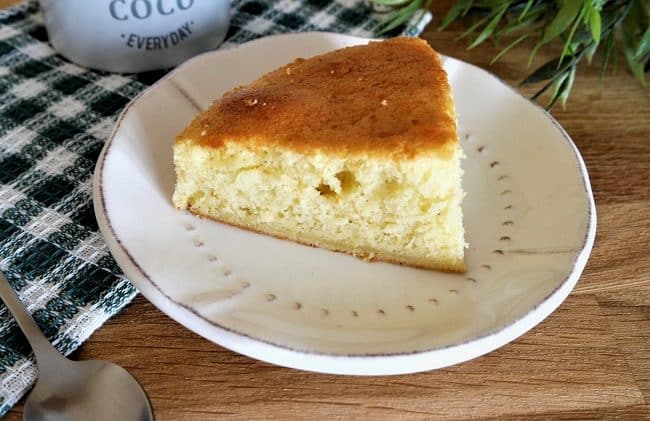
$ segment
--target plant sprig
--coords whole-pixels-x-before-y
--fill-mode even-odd
[[[376,11],[383,13],[390,13],[390,15],[379,27],[379,33],[382,34],[390,31],[404,24],[416,14],[421,9],[428,9],[433,1],[431,0],[370,0],[370,3],[374,6]]]
[[[616,70],[619,52],[623,52],[628,67],[642,86],[646,86],[645,73],[650,70],[650,35],[647,0],[457,0],[441,22],[440,29],[446,29],[452,22],[465,17],[473,17],[474,21],[460,37],[470,38],[469,49],[473,48],[490,39],[498,43],[507,36],[516,38],[501,49],[493,62],[527,39],[537,39],[527,61],[529,66],[540,48],[558,40],[562,42],[562,51],[560,55],[544,64],[523,80],[522,84],[544,83],[539,91],[532,96],[536,99],[545,92],[552,88],[548,110],[559,101],[564,107],[572,89],[579,63],[585,58],[590,64],[597,51],[601,51],[601,77],[611,67]],[[393,17],[386,22],[393,28],[406,22],[419,7],[428,7],[430,2],[422,0],[370,0],[374,3],[393,8]]]

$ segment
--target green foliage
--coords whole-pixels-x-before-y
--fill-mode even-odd
[[[377,11],[382,12],[391,13],[391,15],[380,27],[380,34],[386,33],[399,26],[405,23],[421,9],[427,9],[430,7],[432,0],[370,0],[370,3],[375,7]]]
[[[443,19],[439,29],[443,29],[460,18],[473,17],[474,21],[460,37],[470,39],[469,48],[473,48],[490,39],[498,43],[505,36],[517,37],[504,47],[493,61],[497,60],[504,54],[526,39],[537,39],[530,54],[528,64],[532,62],[539,49],[550,43],[560,41],[563,46],[560,56],[542,65],[521,83],[528,84],[546,82],[532,98],[537,98],[551,88],[549,109],[559,100],[564,108],[575,79],[576,69],[584,57],[590,63],[597,51],[601,52],[601,75],[605,75],[608,68],[616,69],[619,52],[623,53],[628,67],[642,85],[646,86],[645,74],[650,70],[650,33],[647,0],[458,0]],[[430,0],[369,0],[374,3],[390,8],[392,15],[386,24],[388,30],[405,23],[419,8],[430,6]]]

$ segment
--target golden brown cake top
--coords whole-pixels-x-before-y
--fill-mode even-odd
[[[341,49],[307,59],[300,59],[267,74],[256,81],[228,92],[198,117],[178,136],[178,140],[189,139],[214,147],[220,147],[229,142],[248,142],[252,147],[273,145],[305,153],[320,151],[330,154],[384,156],[394,159],[409,159],[424,153],[438,153],[442,157],[450,157],[457,146],[456,119],[448,81],[437,54],[424,40],[411,38],[397,38]]]

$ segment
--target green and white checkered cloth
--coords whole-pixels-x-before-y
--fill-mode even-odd
[[[92,201],[92,176],[96,160],[117,116],[128,101],[161,76],[162,72],[123,76],[86,69],[66,61],[49,46],[38,3],[28,2],[0,12],[0,267],[45,334],[62,353],[68,354],[74,350],[108,319],[133,299],[137,291],[123,275],[105,246],[94,216]],[[376,13],[364,0],[286,0],[280,1],[234,0],[231,27],[224,46],[230,46],[271,34],[305,31],[329,31],[368,37],[377,36],[377,27],[387,16]],[[31,350],[4,305],[0,304],[0,416],[5,414],[34,383],[37,373]],[[405,26],[396,29],[392,34],[418,35],[432,17],[423,11]]]

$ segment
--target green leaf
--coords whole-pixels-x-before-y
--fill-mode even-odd
[[[553,85],[555,79],[551,79],[551,80],[532,96],[531,97],[532,100],[535,100],[545,92],[549,87]]]
[[[486,40],[493,33],[497,26],[507,9],[510,3],[508,2],[504,2],[500,9],[496,9],[496,13],[493,13],[493,17],[483,30],[477,37],[470,45],[467,49],[471,49],[477,46]]]
[[[605,41],[604,48],[602,55],[601,62],[601,78],[604,77],[606,71],[609,63],[612,52],[614,49],[616,40],[615,39],[615,32],[611,31],[608,35]]]
[[[542,46],[543,45],[540,40],[535,46],[534,46],[529,56],[527,66],[530,67],[535,56],[537,52]]]
[[[442,30],[449,26],[451,23],[459,17],[466,14],[472,5],[473,0],[458,0],[454,5],[448,12],[445,16],[438,30]]]
[[[573,85],[575,80],[576,71],[576,67],[574,66],[569,73],[569,76],[565,83],[563,91],[560,95],[561,104],[564,111],[566,107],[566,103],[570,94]]]
[[[543,80],[547,80],[553,78],[558,74],[564,72],[569,65],[565,64],[562,68],[561,65],[561,58],[557,57],[547,62],[538,68],[521,83],[523,85],[535,83]]]
[[[506,53],[515,46],[517,45],[529,36],[529,34],[524,34],[518,38],[499,52],[492,60],[490,63],[491,64],[495,63],[498,59]]]
[[[589,43],[593,42],[593,38],[591,32],[589,29],[590,28],[586,28],[584,29],[573,36],[572,41],[573,44],[578,44]]]
[[[591,31],[593,38],[596,43],[599,43],[601,35],[601,16],[599,11],[592,7],[589,11],[588,17],[589,23],[589,27]]]
[[[478,28],[486,24],[490,18],[490,14],[486,16],[477,21],[466,30],[460,35],[458,37],[459,39],[464,38],[470,35],[475,32]]]
[[[587,58],[589,64],[591,64],[594,55],[596,51],[599,44],[595,42],[590,42],[585,49],[585,54]]]
[[[502,34],[507,34],[518,31],[525,28],[531,28],[536,22],[544,13],[544,9],[539,8],[533,10],[529,13],[522,19],[514,19],[506,25],[501,29]]]
[[[635,59],[639,60],[646,55],[650,53],[650,28],[647,28],[645,32],[638,45],[634,55]]]
[[[521,21],[528,13],[530,9],[535,2],[535,0],[528,0],[524,8],[518,18],[519,21]]]
[[[379,33],[382,34],[390,31],[406,22],[418,9],[422,0],[412,0],[410,4],[401,9],[397,11],[387,20],[380,27],[381,29]]]
[[[548,104],[546,108],[548,111],[554,105],[557,100],[564,92],[565,87],[565,83],[569,76],[569,72],[564,72],[556,78],[553,82],[555,87]]]
[[[568,37],[565,42],[561,56],[561,60],[568,55],[572,55],[576,53],[572,47],[572,40],[576,31],[578,26],[581,22],[582,17],[585,12],[585,9],[581,9],[576,19],[575,20]]]
[[[645,88],[646,85],[645,80],[644,67],[644,63],[639,60],[635,60],[634,55],[634,51],[632,47],[629,43],[624,43],[625,45],[624,51],[628,66],[634,75]]]
[[[576,19],[582,8],[582,2],[578,0],[565,0],[561,5],[559,11],[555,17],[545,28],[541,43],[545,44],[556,38],[566,30]]]

